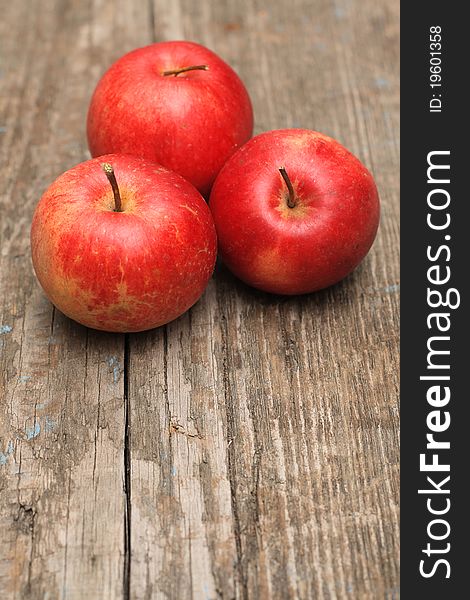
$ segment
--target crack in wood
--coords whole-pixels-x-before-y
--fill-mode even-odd
[[[25,534],[30,536],[31,540],[29,557],[27,567],[27,578],[25,591],[30,594],[31,588],[32,566],[34,551],[35,522],[37,511],[33,506],[26,505],[20,502],[19,503],[18,513],[13,520],[18,524],[19,529]]]
[[[233,441],[235,433],[234,420],[234,411],[232,399],[230,393],[230,386],[228,369],[227,320],[225,315],[221,315],[222,354],[223,356],[223,381],[227,428],[227,438],[229,442],[226,449],[227,453],[227,472],[229,481],[235,543],[237,559],[236,566],[238,578],[241,588],[242,596],[243,600],[248,600],[248,583],[246,574],[243,568],[243,553],[240,520],[238,502],[236,491],[235,445]]]
[[[34,523],[36,515],[36,509],[32,506],[27,505],[19,502],[18,511],[14,519],[14,520],[18,527],[22,532],[27,534],[33,532],[34,528]]]
[[[171,417],[169,427],[170,435],[173,433],[177,433],[185,436],[189,438],[194,438],[198,439],[203,440],[204,438],[196,428],[196,433],[192,433],[186,430],[183,425],[180,424],[177,417]]]
[[[70,519],[70,505],[71,489],[72,471],[70,468],[68,474],[67,497],[67,507],[66,516],[65,535],[66,543],[64,553],[63,576],[62,594],[62,598],[66,597],[67,574],[68,572],[68,551],[69,547],[68,540],[69,529]]]
[[[152,42],[156,42],[157,41],[155,31],[155,12],[153,0],[148,0],[149,19],[150,27],[150,37]]]
[[[124,339],[124,371],[123,375],[124,381],[124,411],[125,415],[124,438],[124,489],[125,499],[124,522],[124,558],[123,581],[123,596],[124,600],[130,600],[131,584],[131,527],[132,523],[131,518],[131,506],[132,502],[131,493],[131,460],[130,437],[130,406],[129,383],[130,355],[130,338],[129,334],[125,334]]]

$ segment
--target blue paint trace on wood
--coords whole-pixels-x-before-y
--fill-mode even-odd
[[[387,293],[394,293],[400,291],[400,284],[391,284],[393,285],[389,285],[383,288],[383,291]]]
[[[109,366],[112,370],[113,376],[113,381],[115,384],[118,383],[121,372],[121,366],[116,356],[109,356],[107,362]]]
[[[386,89],[390,87],[390,83],[388,79],[384,77],[376,77],[375,80],[375,84],[377,88],[382,89]]]
[[[50,432],[54,430],[56,423],[52,418],[46,415],[45,420],[45,430],[46,432]]]
[[[0,335],[9,333],[12,331],[12,327],[8,325],[0,325]]]
[[[6,464],[9,456],[13,453],[14,449],[14,445],[11,439],[8,443],[5,453],[0,452],[0,466],[2,466]]]
[[[41,429],[40,424],[39,422],[35,422],[34,427],[30,428],[26,428],[26,434],[27,440],[30,440],[36,437],[40,434]]]

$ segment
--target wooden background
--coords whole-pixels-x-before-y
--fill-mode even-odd
[[[198,0],[1,0],[0,133],[1,174],[0,337],[0,595],[2,599],[247,599],[342,598],[398,599],[398,173],[398,0]],[[352,276],[330,290],[299,298],[273,297],[247,288],[220,266],[201,301],[183,317],[161,329],[129,336],[104,334],[83,328],[52,309],[33,278],[28,236],[32,212],[46,186],[63,171],[88,157],[84,127],[88,101],[100,74],[124,52],[152,41],[183,38],[198,41],[215,50],[239,72],[253,98],[257,133],[271,128],[302,127],[317,129],[338,139],[363,160],[376,176],[383,207],[380,233],[369,256]]]

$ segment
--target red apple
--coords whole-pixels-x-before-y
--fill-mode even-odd
[[[373,178],[364,165],[338,142],[317,132],[299,129],[287,129],[264,133],[253,138],[228,161],[217,178],[210,197],[210,205],[217,231],[221,256],[230,270],[246,283],[265,291],[281,294],[299,294],[311,292],[334,284],[350,273],[366,255],[374,240],[379,222],[379,198]]]
[[[162,325],[178,317],[195,303],[203,292],[212,273],[216,257],[216,234],[207,204],[194,187],[180,176],[160,166],[145,160],[125,155],[108,155],[79,164],[61,175],[44,193],[35,211],[31,232],[32,259],[37,276],[46,294],[56,307],[71,318],[91,328],[117,332],[141,331]]]
[[[123,153],[143,157],[163,165],[185,177],[203,194],[208,195],[214,179],[228,158],[251,137],[253,126],[252,106],[247,91],[236,73],[214,53],[199,44],[182,41],[156,43],[133,51],[116,61],[98,83],[90,104],[87,127],[89,147],[93,157],[109,153]]]

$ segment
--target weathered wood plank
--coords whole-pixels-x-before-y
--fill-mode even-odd
[[[398,572],[398,441],[397,437],[398,193],[398,3],[346,0],[279,0],[264,7],[245,0],[235,3],[207,0],[194,4],[188,0],[140,2],[93,0],[90,4],[53,1],[2,3],[1,207],[0,434],[0,590],[13,598],[122,598],[253,598],[396,598]],[[281,299],[249,290],[220,266],[203,299],[185,316],[163,329],[130,337],[125,350],[124,338],[84,330],[53,311],[34,282],[29,261],[28,228],[34,205],[43,189],[59,172],[87,157],[83,125],[90,93],[102,70],[126,50],[154,39],[195,39],[213,48],[234,66],[246,82],[255,104],[256,131],[285,127],[315,127],[341,140],[365,161],[377,178],[384,209],[380,236],[364,265],[348,280],[330,290],[304,298]],[[126,511],[130,508],[130,564]]]
[[[155,39],[191,38],[209,46],[234,65],[246,83],[254,101],[257,131],[298,126],[318,129],[343,141],[375,172],[383,204],[381,232],[369,257],[353,276],[333,289],[301,298],[285,299],[254,292],[220,268],[201,301],[186,315],[162,331],[130,338],[132,541],[131,589],[136,598],[190,597],[201,598],[394,598],[398,592],[398,417],[397,413],[398,219],[398,3],[293,0],[261,6],[248,2],[199,2],[154,0]]]
[[[29,255],[29,227],[33,209],[45,187],[64,170],[88,157],[85,135],[85,118],[89,96],[105,65],[140,42],[142,31],[149,31],[148,3],[106,2],[85,3],[52,1],[2,3],[1,36],[2,41],[1,174],[0,340],[0,522],[1,532],[0,565],[1,598],[119,598],[123,593],[125,550],[124,438],[125,418],[123,372],[125,338],[85,330],[56,312],[45,299],[33,277]]]

